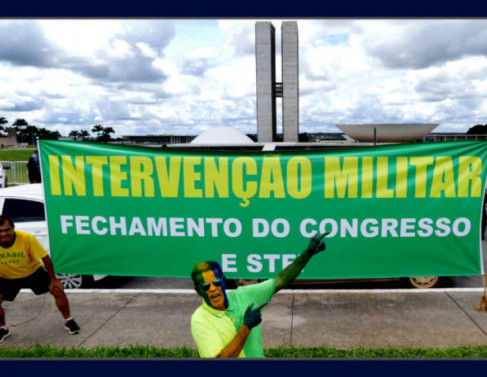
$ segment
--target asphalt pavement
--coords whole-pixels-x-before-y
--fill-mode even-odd
[[[276,294],[271,302],[263,311],[263,339],[265,348],[287,345],[311,347],[322,346],[343,349],[363,347],[440,347],[487,344],[487,312],[474,310],[479,304],[484,292],[483,288],[446,288],[425,290],[412,289],[360,290],[284,290]],[[81,328],[81,334],[70,335],[64,329],[62,318],[49,294],[36,296],[29,291],[21,291],[15,302],[4,302],[7,320],[11,328],[11,334],[0,346],[27,348],[36,345],[50,345],[61,348],[90,348],[114,346],[124,347],[134,345],[162,347],[195,347],[190,331],[190,317],[202,301],[193,290],[185,289],[155,290],[137,290],[98,289],[94,290],[67,290],[72,313]]]

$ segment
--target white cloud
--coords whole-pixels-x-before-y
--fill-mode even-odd
[[[0,20],[0,32],[13,38],[0,39],[0,115],[12,123],[20,117],[37,126],[60,131],[66,135],[72,130],[90,129],[96,123],[113,127],[119,135],[153,133],[196,134],[212,126],[231,126],[248,133],[256,133],[255,74],[255,20],[183,20],[48,19],[44,20]],[[341,123],[390,122],[434,122],[442,124],[437,131],[465,131],[474,125],[487,123],[487,20],[399,20],[307,19],[298,21],[300,68],[300,132],[338,131],[334,126]],[[276,52],[280,53],[281,20],[271,20],[276,30]],[[280,81],[280,58],[278,54],[276,75]]]
[[[120,59],[126,59],[133,58],[136,56],[130,45],[130,44],[125,41],[118,39],[114,39],[111,44],[109,49],[106,51],[107,55],[111,58]]]
[[[139,49],[143,56],[145,56],[151,58],[155,58],[157,57],[157,53],[150,45],[150,44],[143,42],[139,42],[137,43],[136,44],[137,48]]]
[[[47,39],[51,41],[64,50],[75,56],[90,56],[95,51],[107,48],[110,39],[120,31],[122,26],[120,20],[104,20],[70,19],[67,20],[59,19],[44,20],[38,21],[41,26]]]

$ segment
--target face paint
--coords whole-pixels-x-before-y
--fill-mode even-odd
[[[222,279],[217,279],[210,283],[202,283],[201,286],[204,291],[208,291],[211,286],[211,284],[215,285],[217,287],[221,287],[222,283]]]
[[[220,275],[218,271],[210,270],[206,270],[208,271],[203,271],[201,275],[203,279],[199,281],[199,286],[202,297],[206,300],[207,304],[218,310],[226,310],[227,300],[225,290],[225,281],[223,276],[215,276]]]

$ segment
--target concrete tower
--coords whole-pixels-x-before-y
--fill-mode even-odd
[[[256,22],[255,32],[256,48],[257,124],[258,142],[273,142],[276,138],[276,97],[282,97],[283,141],[296,143],[299,139],[299,94],[298,73],[299,69],[298,62],[298,36],[297,21],[284,21],[281,28],[282,38],[282,83],[276,83],[275,52],[275,30],[271,22]]]
[[[256,91],[257,113],[257,120],[258,142],[271,142],[275,140],[276,132],[276,105],[275,86],[276,82],[275,75],[275,29],[270,22],[256,22],[255,30],[256,48]]]
[[[299,108],[298,61],[298,35],[297,22],[291,22],[287,21],[282,23],[281,29],[282,41],[282,86],[283,90],[282,99],[283,139],[286,142],[299,142]]]

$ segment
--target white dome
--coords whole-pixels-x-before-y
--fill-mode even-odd
[[[191,144],[208,145],[233,145],[254,144],[254,142],[246,135],[240,131],[230,127],[221,126],[208,129],[191,141]]]
[[[367,142],[374,141],[374,128],[376,131],[377,142],[388,142],[415,141],[421,139],[439,125],[437,124],[427,124],[411,123],[409,124],[359,124],[339,125],[335,126],[338,128],[351,138],[357,141]]]

